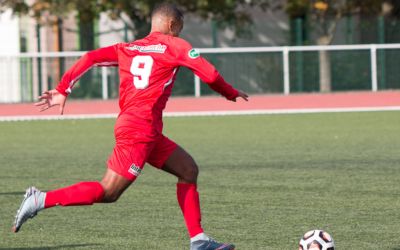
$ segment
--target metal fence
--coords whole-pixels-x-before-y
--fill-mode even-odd
[[[400,89],[400,73],[398,66],[400,55],[400,44],[366,45],[304,46],[270,47],[231,48],[207,48],[199,49],[203,56],[213,63],[225,78],[229,82],[236,87],[252,94],[257,93],[279,93],[286,94],[304,92],[320,92],[321,53],[324,52],[329,63],[330,91],[368,90],[373,91],[388,89]],[[34,100],[40,92],[46,89],[54,88],[62,75],[84,52],[61,52],[57,53],[24,53],[17,55],[0,55],[0,102],[21,102]],[[105,99],[118,97],[118,68],[94,68],[83,76],[74,89],[71,97],[83,99],[92,98],[101,98]],[[186,95],[199,96],[212,94],[209,88],[200,81],[190,70],[182,68],[179,73],[174,88],[173,95]]]

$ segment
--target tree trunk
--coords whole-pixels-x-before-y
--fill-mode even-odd
[[[329,51],[327,51],[321,50],[323,51],[319,51],[319,81],[320,91],[325,93],[331,91],[331,63],[330,58]],[[328,45],[330,40],[328,36],[323,36],[318,39],[318,45]]]
[[[81,51],[89,51],[95,49],[95,37],[94,30],[95,20],[95,15],[89,11],[81,11],[78,13],[79,27],[79,43]],[[81,77],[80,82],[80,89],[76,88],[75,92],[75,96],[81,98],[87,98],[94,97],[95,93],[97,92],[93,86],[94,85],[93,80],[92,71],[89,71]]]
[[[78,13],[79,27],[79,40],[80,50],[82,51],[86,51],[93,50],[95,46],[95,33],[94,35],[95,15],[92,13],[87,13],[82,11]]]
[[[331,91],[331,67],[330,56],[328,51],[319,51],[319,77],[320,87],[320,91],[325,93]]]

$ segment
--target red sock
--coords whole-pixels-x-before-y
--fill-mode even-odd
[[[200,233],[203,233],[203,230],[201,226],[201,217],[200,206],[199,195],[197,191],[197,184],[191,184],[177,183],[177,196],[178,202],[182,211],[186,224],[190,237],[193,237]]]
[[[56,190],[50,191],[46,193],[45,204],[45,208],[49,208],[57,205],[66,206],[93,205],[91,204],[101,201],[104,195],[104,190],[102,186],[99,182],[81,182],[70,186]]]

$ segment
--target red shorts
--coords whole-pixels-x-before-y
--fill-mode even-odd
[[[141,172],[146,162],[157,168],[161,168],[172,153],[177,148],[177,144],[168,138],[161,134],[150,138],[146,136],[135,135],[130,138],[118,138],[117,136],[116,144],[112,153],[107,162],[108,168],[119,174],[129,180],[134,181]]]

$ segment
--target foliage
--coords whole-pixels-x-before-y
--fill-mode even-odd
[[[317,34],[317,39],[324,37],[319,43],[322,44],[329,44],[332,40],[336,27],[338,21],[344,16],[348,16],[357,14],[368,15],[374,15],[387,14],[381,12],[385,3],[393,7],[393,10],[400,9],[399,3],[393,0],[318,0],[288,0],[285,10],[291,18],[303,18],[307,17]]]
[[[339,12],[344,15],[348,15],[357,13],[370,14],[376,14],[381,11],[382,3],[388,1],[364,0],[288,0],[286,7],[286,10],[290,17],[294,18],[303,16],[307,14],[311,11],[312,14],[322,14],[317,11],[321,11],[326,14],[335,14]],[[324,4],[328,9],[323,8]]]
[[[15,1],[11,0],[2,0],[0,3],[0,9],[12,8],[15,13],[20,14],[28,14],[35,17],[43,22],[49,20],[42,20],[45,13],[49,13],[53,16],[63,17],[73,11],[79,12],[80,21],[89,22],[98,16],[102,12],[107,12],[112,19],[122,19],[138,36],[142,36],[148,31],[150,20],[150,14],[155,5],[165,1],[157,0],[140,0],[136,1],[128,0],[72,0],[68,1],[46,0],[36,0],[30,5],[22,0]],[[194,1],[188,0],[174,0],[169,2],[175,3],[182,8],[185,13],[191,13],[204,19],[211,19],[217,22],[221,28],[228,27],[232,27],[239,35],[252,21],[251,16],[248,11],[249,7],[256,7],[265,10],[271,6],[271,2],[277,2],[273,0],[237,0],[219,0],[215,1],[201,0]],[[123,18],[124,14],[129,20]]]
[[[311,41],[319,45],[329,45],[333,40],[339,20],[341,20],[343,16],[352,16],[357,14],[366,15],[372,15],[376,16],[386,14],[383,11],[385,4],[391,5],[388,0],[288,0],[286,7],[286,11],[291,18],[297,18],[306,19],[313,33]],[[331,91],[331,72],[329,52],[325,51],[319,51],[320,87],[320,91]]]

